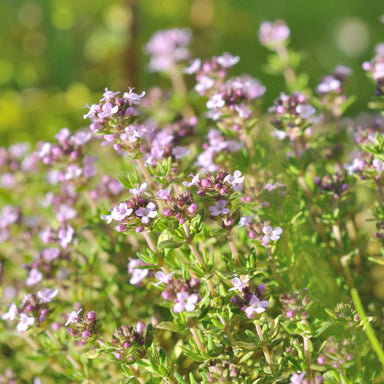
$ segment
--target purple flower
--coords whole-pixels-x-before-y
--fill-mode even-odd
[[[365,163],[363,160],[356,158],[355,157],[352,164],[344,164],[344,169],[348,171],[349,175],[353,175],[356,171],[361,171],[365,167]]]
[[[29,273],[29,277],[26,280],[26,284],[29,286],[34,285],[40,282],[43,278],[43,274],[39,271],[37,269],[33,268],[34,269],[31,269]]]
[[[136,184],[136,188],[130,189],[129,188],[129,192],[135,195],[141,195],[142,193],[143,192],[147,190],[147,183],[144,183],[139,186],[139,184]]]
[[[16,305],[17,304],[12,303],[10,307],[8,312],[2,315],[2,320],[11,320],[11,321],[15,320],[16,316],[18,313],[18,309]]]
[[[304,372],[299,375],[300,374],[293,373],[290,379],[291,380],[289,384],[303,384],[304,382],[304,378],[305,372]]]
[[[103,98],[102,97],[101,101],[107,100],[110,100],[114,98],[114,97],[120,93],[118,90],[118,92],[114,92],[107,89],[109,88],[105,88],[105,93],[104,91]]]
[[[194,176],[193,174],[189,175],[192,176],[192,181],[190,182],[184,181],[183,184],[185,186],[188,188],[192,186],[199,186],[200,179],[200,175],[199,173]]]
[[[58,248],[47,248],[42,251],[42,257],[46,260],[50,262],[59,257],[60,253],[60,249]]]
[[[169,30],[159,31],[154,34],[146,46],[146,52],[152,56],[148,67],[153,71],[168,71],[178,62],[188,59],[190,53],[188,48],[191,38],[191,34],[188,30],[170,29]]]
[[[268,47],[274,49],[283,46],[286,42],[290,35],[290,30],[283,20],[279,20],[275,22],[270,22],[266,21],[261,24],[259,31],[259,39],[261,44]]]
[[[271,240],[274,241],[278,240],[283,231],[280,227],[276,227],[274,230],[271,226],[266,226],[262,229],[265,236],[262,238],[262,242],[264,246],[268,244]]]
[[[177,147],[172,148],[172,155],[175,156],[176,159],[181,159],[186,156],[189,152],[189,150],[185,147],[179,146],[175,146]]]
[[[213,206],[209,207],[209,211],[210,211],[212,216],[218,216],[222,214],[224,214],[224,215],[230,212],[230,209],[226,208],[225,207],[227,203],[225,200],[219,200],[216,206]]]
[[[190,66],[183,69],[183,72],[187,74],[193,74],[199,71],[201,66],[201,59],[198,58],[194,60],[193,61],[190,65]]]
[[[253,220],[254,216],[243,216],[242,218],[241,216],[238,227],[246,226],[251,224]]]
[[[82,175],[82,170],[78,165],[74,164],[70,164],[67,168],[66,172],[64,175],[65,180],[69,180],[77,178]]]
[[[268,307],[270,303],[266,300],[264,300],[260,301],[258,297],[254,295],[252,295],[250,302],[250,306],[248,306],[245,310],[245,312],[248,318],[252,318],[252,317],[255,312],[259,314],[263,313]]]
[[[160,189],[157,193],[158,198],[159,198],[163,200],[168,200],[170,197],[170,190],[168,189]]]
[[[228,53],[225,53],[221,56],[217,57],[217,63],[223,67],[225,68],[229,68],[233,66],[239,62],[240,60],[239,56],[232,56],[232,55]]]
[[[236,193],[236,191],[240,191],[244,188],[243,187],[244,176],[240,176],[242,175],[241,171],[237,170],[236,170],[233,175],[228,175],[224,178],[224,182],[228,182],[232,187],[232,188]]]
[[[172,280],[172,275],[173,277],[174,272],[167,274],[163,273],[165,272],[159,271],[155,274],[155,277],[160,281],[155,284],[156,285],[158,285],[162,283],[166,285]]]
[[[373,166],[377,171],[382,172],[384,171],[384,162],[382,162],[382,161],[378,159],[374,159],[372,163]]]
[[[21,313],[19,317],[20,322],[18,323],[16,328],[18,332],[23,332],[27,330],[29,326],[33,325],[35,321],[35,318],[33,317],[28,317],[28,315],[24,313]]]
[[[133,92],[133,89],[135,88],[129,88],[129,92],[125,92],[123,95],[123,99],[125,99],[131,105],[136,105],[140,104],[142,98],[145,96],[145,93],[144,90],[141,94],[137,94]]]
[[[68,314],[67,315],[67,323],[66,321],[65,326],[67,326],[72,323],[79,321],[79,315],[82,310],[82,308],[81,308],[76,312],[77,311],[73,311]]]
[[[153,202],[149,202],[146,208],[140,208],[134,213],[138,216],[141,217],[141,222],[145,224],[147,224],[149,223],[151,218],[155,218],[157,215],[156,206]]]
[[[136,267],[140,267],[145,265],[141,259],[131,259],[128,264],[128,273],[132,274],[132,276],[129,282],[133,285],[139,285],[140,282],[149,274],[149,270],[147,269],[139,269]]]
[[[75,234],[74,228],[70,226],[66,228],[61,228],[59,229],[57,234],[60,244],[63,248],[67,248],[67,247],[71,241],[72,241]]]
[[[173,310],[175,313],[179,313],[185,310],[187,312],[191,312],[195,309],[195,305],[198,301],[198,299],[199,299],[197,294],[192,294],[190,295],[186,292],[178,292],[175,301],[176,304],[174,305]]]
[[[202,76],[198,76],[197,81],[197,83],[194,88],[199,94],[203,95],[206,90],[211,89],[214,85],[214,80],[207,76],[203,75]]]
[[[208,109],[212,109],[221,108],[225,105],[225,102],[221,94],[214,94],[208,101],[206,105]]]
[[[232,281],[233,288],[230,288],[229,291],[236,290],[241,291],[246,287],[249,280],[248,276],[243,277],[243,276],[240,278],[236,277],[232,279],[231,283]]]
[[[57,290],[53,290],[49,288],[45,288],[44,290],[40,291],[37,292],[37,296],[43,301],[41,302],[47,303],[51,302],[54,297],[56,297],[59,291],[56,289]]]

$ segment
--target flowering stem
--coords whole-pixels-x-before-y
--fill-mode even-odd
[[[187,97],[187,89],[183,78],[178,67],[174,66],[171,66],[169,73],[171,82],[174,89],[176,93],[184,99]],[[183,109],[182,110],[182,114],[185,119],[188,119],[194,116],[194,113],[192,109],[189,105],[184,105]]]
[[[188,245],[198,264],[202,266],[204,265],[204,262],[199,252],[195,246],[192,242],[192,239],[187,225],[184,222],[183,227],[186,236],[186,240]],[[215,295],[215,291],[212,283],[210,279],[207,279],[207,283],[210,294],[213,297]]]
[[[282,289],[283,287],[283,282],[277,270],[277,265],[271,249],[267,245],[267,250],[269,262],[271,267],[272,273],[273,276],[278,283],[280,288]]]
[[[66,357],[67,359],[76,370],[81,371],[82,371],[82,368],[80,364],[69,354],[68,349],[65,345],[61,343],[51,331],[52,330],[48,329],[46,331],[46,335],[52,340],[53,340],[60,349],[63,349],[67,351]]]
[[[83,192],[84,196],[86,199],[88,203],[91,208],[92,212],[95,213],[97,209],[96,205],[88,190],[84,190]]]
[[[277,53],[281,60],[286,64],[283,69],[283,73],[287,86],[289,90],[293,90],[294,86],[296,83],[296,75],[292,67],[290,67],[288,63],[289,59],[289,55],[287,50],[285,46],[281,46],[277,51]]]
[[[352,275],[349,266],[348,256],[344,256],[342,257],[341,258],[341,263],[346,280],[347,283],[350,288],[354,288],[354,285]]]
[[[305,361],[306,362],[308,375],[309,375],[311,379],[312,374],[310,366],[311,366],[311,359],[310,342],[310,338],[307,336],[303,336],[304,347],[304,351]]]
[[[263,352],[266,360],[271,370],[273,376],[275,376],[275,371],[271,355],[268,347],[266,343],[263,335],[262,330],[259,324],[255,322],[255,327],[262,346]]]
[[[338,223],[337,223],[332,226],[333,233],[335,237],[338,248],[340,252],[343,252],[343,245],[341,236],[340,227]]]
[[[196,343],[200,351],[205,355],[207,354],[207,352],[201,339],[195,326],[192,326],[190,329]]]
[[[140,384],[144,384],[145,382],[146,381],[139,376],[140,374],[139,370],[134,368],[132,365],[127,365],[127,366],[132,374],[137,380]]]
[[[140,157],[136,159],[138,165],[146,181],[150,187],[155,196],[157,192],[157,191],[156,187],[150,174],[143,161],[141,157]]]
[[[142,232],[142,233],[150,249],[153,253],[157,255],[159,264],[162,269],[164,273],[169,273],[169,272],[165,266],[164,262],[153,241],[151,236],[150,236],[149,232],[145,231]]]
[[[232,235],[231,230],[228,230],[227,235],[228,244],[229,244],[232,254],[233,258],[235,259],[236,263],[239,268],[241,267],[241,264],[239,258],[238,252],[234,242],[233,239]]]
[[[384,368],[384,351],[377,338],[372,327],[367,318],[357,290],[354,288],[351,289],[351,294],[356,310],[360,317],[364,325],[364,328],[368,338],[380,361]]]

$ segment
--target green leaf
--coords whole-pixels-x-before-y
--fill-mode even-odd
[[[165,240],[158,244],[158,249],[167,249],[172,248],[170,249],[180,248],[184,243],[183,241]]]
[[[178,333],[183,331],[184,327],[182,327],[172,322],[164,321],[165,322],[161,322],[155,326],[158,329],[168,330],[174,332],[178,332]]]

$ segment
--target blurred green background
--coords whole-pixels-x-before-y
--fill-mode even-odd
[[[113,90],[121,90],[133,85],[140,91],[167,81],[156,74],[149,74],[147,70],[148,59],[141,48],[156,30],[174,27],[190,27],[195,35],[193,49],[195,56],[204,58],[227,51],[240,56],[242,61],[233,69],[233,74],[248,73],[259,79],[268,87],[264,105],[268,107],[283,88],[282,79],[262,73],[267,51],[258,43],[257,34],[260,23],[264,20],[285,19],[291,30],[291,47],[306,54],[301,69],[310,75],[310,84],[313,88],[320,78],[341,63],[349,66],[355,71],[349,87],[349,92],[357,94],[358,99],[349,112],[352,116],[362,110],[374,93],[374,86],[366,77],[361,67],[362,61],[372,58],[374,46],[383,39],[384,26],[379,20],[383,12],[383,1],[339,0],[143,0],[1,0],[0,5],[0,56],[0,146],[18,141],[49,139],[63,126],[75,130],[86,124],[82,118],[85,103],[97,102],[105,86]]]

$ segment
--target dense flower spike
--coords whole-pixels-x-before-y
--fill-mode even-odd
[[[190,55],[188,47],[191,41],[191,34],[189,30],[185,29],[174,29],[159,31],[154,34],[146,46],[146,52],[151,55],[151,59],[149,65],[150,70],[155,72],[160,71],[166,72],[172,69],[177,64],[188,59]]]

